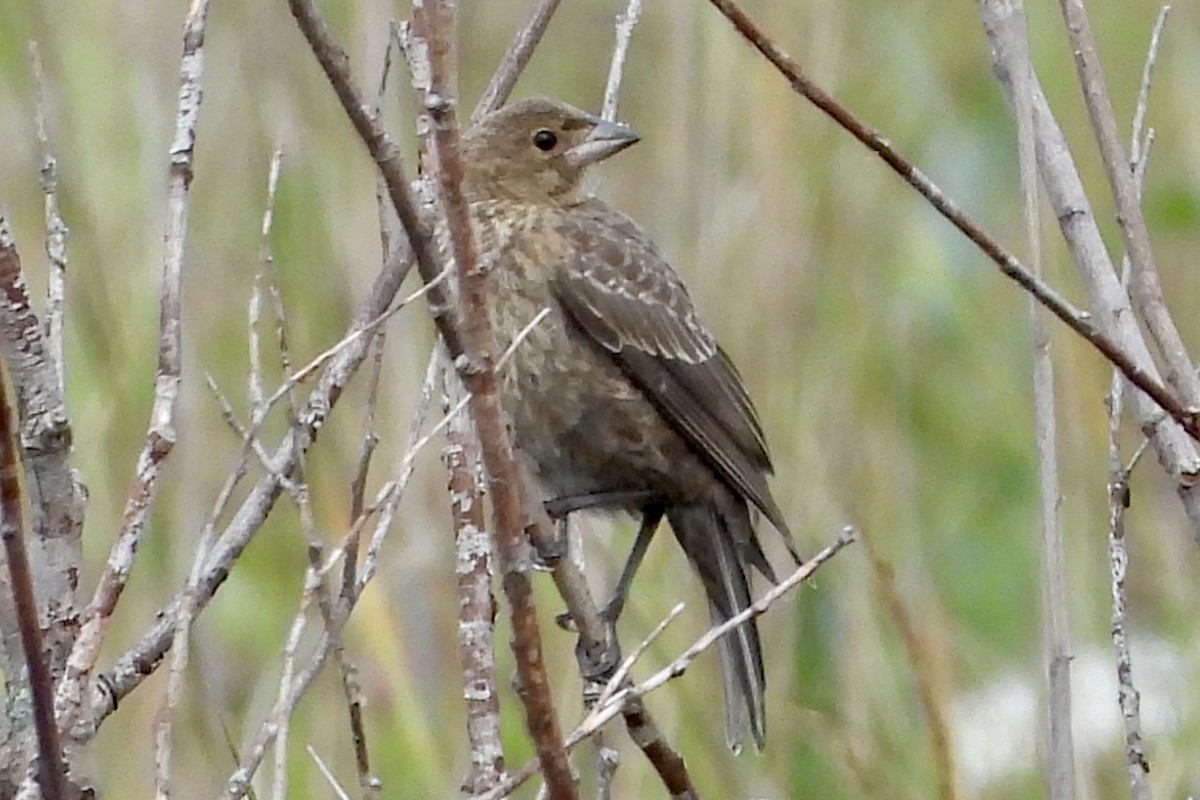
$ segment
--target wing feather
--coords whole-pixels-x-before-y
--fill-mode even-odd
[[[587,200],[575,207],[560,223],[560,233],[572,240],[571,257],[561,264],[556,277],[555,294],[577,326],[608,351],[667,419],[736,491],[759,508],[790,543],[789,531],[765,481],[771,465],[762,429],[741,376],[699,318],[684,285],[636,223],[601,201]]]

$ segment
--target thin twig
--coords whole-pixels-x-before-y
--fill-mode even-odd
[[[629,0],[625,12],[617,17],[615,43],[602,104],[602,118],[608,121],[615,121],[617,117],[618,102],[624,67],[630,41],[641,11],[641,0]]]
[[[570,741],[575,742],[596,726],[601,725],[617,713],[626,696],[642,696],[684,673],[693,660],[738,626],[763,613],[782,597],[805,581],[822,565],[859,537],[855,528],[847,527],[841,531],[837,539],[807,561],[788,577],[782,580],[745,609],[707,631],[679,656],[660,671],[633,687],[616,693],[603,705],[597,708],[570,737]]]
[[[53,680],[44,650],[30,565],[25,545],[30,533],[25,520],[21,464],[15,410],[12,404],[11,383],[6,365],[0,362],[0,536],[3,540],[5,556],[29,682],[33,697],[34,725],[37,741],[36,778],[44,800],[65,800],[65,767],[54,710],[54,691]],[[0,248],[12,246],[5,235],[0,235]]]
[[[1163,5],[1160,10],[1153,27],[1143,68],[1139,91],[1131,126],[1132,130],[1130,142],[1130,163],[1135,169],[1140,166],[1144,169],[1146,162],[1144,156],[1146,145],[1145,137],[1151,135],[1151,130],[1145,128],[1145,119],[1148,108],[1149,95],[1163,31],[1171,6]],[[1135,187],[1140,201],[1142,182],[1135,174]]]
[[[1074,758],[1071,717],[1070,667],[1071,663],[1065,556],[1059,512],[1060,499],[1054,374],[1050,338],[1045,312],[1031,296],[1029,302],[1031,333],[1035,437],[1040,493],[1040,529],[1043,647],[1047,681],[1045,774],[1049,797],[1055,800],[1071,800],[1075,797]],[[1029,56],[1026,19],[1021,5],[1009,1],[1002,29],[1011,45],[1002,52],[1011,60],[1005,67],[1014,80],[1013,101],[1017,125],[1020,180],[1028,259],[1034,276],[1042,278],[1041,241],[1036,143],[1033,116],[1033,66]]]
[[[1067,30],[1083,95],[1117,208],[1117,218],[1124,245],[1133,263],[1131,294],[1164,363],[1167,383],[1174,387],[1186,405],[1194,407],[1200,404],[1200,379],[1166,305],[1149,236],[1129,162],[1119,138],[1116,121],[1086,9],[1080,0],[1059,0]]]
[[[367,482],[374,453],[379,441],[375,431],[375,423],[386,329],[380,331],[373,344],[367,379],[367,398],[363,414],[363,437],[359,452],[358,464],[350,486],[350,521],[362,516]],[[368,787],[376,781],[370,774],[369,757],[357,694],[356,680],[352,675],[343,674],[343,687],[347,697],[349,717],[355,749],[360,786],[369,795]],[[375,180],[377,213],[382,256],[385,260],[392,247],[392,221],[386,185],[377,173]],[[383,105],[398,38],[398,24],[394,19],[389,22],[387,42],[376,97],[377,114]],[[344,562],[341,589],[343,603],[347,600],[357,582],[360,538],[355,536],[349,544]]]
[[[503,105],[532,56],[561,0],[538,0],[525,23],[518,31],[483,93],[470,119],[471,123],[477,122],[481,117]]]
[[[156,496],[161,468],[176,442],[175,417],[181,378],[181,287],[194,149],[202,97],[201,86],[204,63],[204,43],[208,6],[207,0],[192,0],[184,26],[175,132],[169,151],[169,168],[165,248],[160,289],[158,359],[150,424],[124,511],[122,525],[85,616],[84,628],[97,628],[95,637],[80,636],[79,643],[90,649],[70,655],[77,668],[86,674],[93,667],[106,626],[120,597],[146,529],[150,509]],[[169,766],[155,776],[159,792],[167,791]]]
[[[737,627],[752,618],[760,615],[786,594],[805,581],[821,566],[859,536],[854,527],[846,527],[839,534],[838,538],[752,604],[726,621],[709,629],[675,660],[645,681],[634,686],[624,687],[610,695],[606,701],[586,717],[567,738],[566,745],[569,750],[599,729],[616,715],[627,701],[642,697],[683,673],[695,658]],[[512,773],[502,784],[478,800],[497,800],[506,797],[538,771],[537,760],[531,760]]]
[[[64,329],[66,278],[68,259],[66,248],[69,230],[61,216],[58,205],[58,162],[52,151],[48,130],[44,70],[37,42],[30,42],[29,51],[34,79],[35,103],[35,121],[41,158],[41,184],[44,195],[45,249],[50,262],[47,287],[47,299],[44,317],[47,350],[54,362],[60,395],[65,390]]]
[[[1101,327],[1151,376],[1158,376],[1156,364],[1131,306],[1129,297],[1114,266],[1065,136],[1034,74],[1034,117],[1037,134],[1039,164],[1042,183],[1081,282],[1089,295],[1093,316]],[[1152,441],[1158,458],[1171,480],[1191,525],[1193,539],[1200,545],[1200,458],[1195,441],[1154,399],[1139,391],[1129,396],[1139,425]],[[1012,78],[1003,67],[1006,60],[1002,54],[1007,45],[997,29],[1004,3],[999,0],[977,0],[981,20],[991,46],[998,79],[1011,99],[1014,91]]]
[[[612,695],[624,684],[633,666],[649,647],[686,608],[686,604],[681,602],[676,604],[645,638],[638,644],[622,662],[607,683],[603,691],[597,698],[597,703],[602,705],[608,702]]]
[[[1045,282],[1033,276],[1020,261],[965,213],[925,174],[896,150],[883,135],[860,120],[807,77],[799,65],[757,26],[733,0],[709,0],[761,54],[771,62],[789,82],[795,91],[809,100],[876,154],[933,205],[935,209],[972,241],[997,265],[1003,274],[1016,282],[1069,327],[1095,347],[1104,357],[1119,368],[1125,376],[1181,425],[1193,439],[1200,440],[1200,408],[1193,408],[1177,399],[1155,376],[1151,370],[1132,356],[1106,332],[1093,324],[1089,315],[1077,309]]]
[[[312,745],[307,745],[306,750],[317,766],[322,775],[330,785],[339,800],[350,800],[350,796],[338,782],[332,772],[320,757]]]
[[[339,644],[336,653],[345,698],[359,784],[364,800],[378,799],[379,780],[371,771],[369,749],[363,717],[364,700],[355,668]],[[364,515],[364,495],[373,453],[379,440],[374,430],[385,331],[381,331],[372,345],[372,355],[368,369],[368,396],[364,413],[364,432],[355,477],[351,484],[351,521]],[[360,536],[355,535],[347,542],[343,565],[339,603],[342,615],[348,613],[357,579]]]
[[[274,770],[271,791],[275,800],[286,800],[288,793],[288,777],[287,762],[291,720],[295,705],[288,705],[288,697],[293,688],[292,682],[295,674],[297,653],[308,622],[307,611],[323,587],[323,580],[318,570],[320,566],[320,546],[311,542],[307,549],[309,562],[306,567],[303,588],[299,606],[285,638],[277,697],[277,707],[286,707],[287,711],[270,720],[275,725]],[[299,491],[292,496],[299,507],[306,538],[310,538],[311,512],[307,498],[307,486],[302,481],[298,486]],[[335,633],[327,628],[331,649],[337,648]]]
[[[1125,582],[1129,561],[1125,533],[1125,511],[1130,505],[1129,476],[1151,440],[1144,438],[1127,466],[1123,465],[1119,439],[1124,393],[1124,384],[1119,373],[1114,369],[1107,401],[1109,420],[1109,520],[1108,541],[1112,606],[1110,634],[1113,643],[1118,683],[1118,703],[1125,732],[1124,753],[1132,800],[1152,800],[1149,778],[1149,765],[1143,744],[1140,711],[1140,696],[1133,679],[1132,656],[1128,638],[1126,614],[1127,596]],[[1136,190],[1140,199],[1153,139],[1153,130],[1144,130],[1154,65],[1169,7],[1164,6],[1160,11],[1151,35],[1133,119],[1130,141],[1130,155]],[[1122,261],[1122,283],[1127,282],[1132,262],[1127,252]]]
[[[1118,702],[1124,728],[1124,752],[1132,800],[1151,800],[1152,795],[1149,780],[1149,766],[1142,740],[1140,709],[1140,695],[1134,683],[1131,651],[1126,628],[1126,613],[1127,597],[1125,583],[1129,562],[1125,533],[1125,511],[1130,505],[1129,470],[1122,463],[1119,440],[1122,399],[1122,384],[1119,374],[1114,373],[1108,398],[1109,430],[1109,520],[1108,543],[1112,604],[1110,633],[1114,649],[1118,682]]]

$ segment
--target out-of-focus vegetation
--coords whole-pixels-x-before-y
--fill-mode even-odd
[[[778,464],[775,489],[804,549],[817,549],[848,521],[857,524],[889,566],[928,651],[924,671],[953,726],[964,797],[1039,797],[1037,716],[1027,711],[1041,685],[1037,531],[1027,299],[883,165],[798,97],[702,0],[648,2],[629,57],[621,114],[644,141],[603,168],[596,191],[637,217],[661,244],[752,387]],[[273,244],[297,362],[333,344],[380,263],[373,169],[281,2],[215,2],[211,14],[185,279],[185,383],[179,436],[147,540],[108,642],[109,658],[125,648],[184,581],[197,534],[240,448],[202,382],[207,371],[246,408],[246,306],[256,268],[268,159],[277,141],[286,149]],[[30,3],[9,0],[0,17],[0,186],[34,287],[45,284],[32,83],[25,46],[37,38],[46,64],[52,139],[61,164],[63,214],[71,228],[66,367],[78,465],[89,488],[86,587],[101,565],[117,526],[150,406],[167,158],[177,84],[181,4],[118,0]],[[763,620],[769,685],[768,750],[734,757],[723,748],[716,659],[711,654],[649,702],[708,797],[931,798],[938,782],[912,667],[863,547],[853,547]],[[747,7],[837,97],[883,131],[1004,242],[1022,242],[1013,128],[972,2],[757,2]],[[455,631],[454,561],[437,445],[423,453],[375,582],[349,624],[347,648],[362,672],[373,761],[389,798],[454,796],[466,765]],[[296,512],[283,501],[199,623],[175,758],[179,797],[209,797],[234,766],[229,747],[255,729],[277,692],[279,650],[299,598],[304,559]],[[1081,798],[1127,797],[1107,634],[1109,622],[1104,395],[1110,370],[1091,349],[1055,327],[1063,493],[1075,651],[1100,659],[1095,670],[1078,669]],[[1151,775],[1158,797],[1183,797],[1199,789],[1197,552],[1168,484],[1148,457],[1135,474],[1129,524],[1135,669],[1149,713]],[[1200,273],[1194,267],[1200,216],[1200,18],[1183,3],[1168,23],[1148,121],[1158,131],[1144,199],[1164,283],[1186,341],[1200,347]],[[568,0],[518,88],[598,109],[618,2]],[[1119,241],[1055,3],[1028,3],[1034,57],[1113,243]],[[622,624],[626,642],[637,640],[681,597],[690,611],[649,650],[642,673],[676,655],[707,622],[699,589],[670,538],[656,542]],[[332,796],[303,747],[312,745],[348,785],[354,777],[341,687],[326,674],[298,713],[291,736],[292,797]],[[417,307],[390,322],[381,406],[380,477],[396,463],[432,337],[425,312]],[[318,524],[330,539],[344,532],[365,401],[360,380],[341,403],[308,461]],[[151,723],[164,686],[160,675],[127,699],[99,735],[103,785],[110,798],[151,793]],[[1118,115],[1130,117],[1155,3],[1096,0],[1091,9]],[[462,96],[473,103],[527,8],[527,2],[462,2]],[[364,83],[377,81],[392,7],[385,3],[324,4]],[[579,713],[571,637],[550,624],[558,605],[548,580],[539,581],[547,642],[567,724]],[[630,525],[587,522],[594,564],[611,579],[630,541]],[[661,789],[639,754],[627,748],[616,797],[661,797]],[[514,696],[503,699],[511,766],[529,756]],[[1084,303],[1062,248],[1047,247],[1048,279]],[[411,140],[410,104],[404,91],[386,103],[391,130]],[[499,645],[506,686],[512,661]],[[1127,453],[1141,439],[1127,424]]]

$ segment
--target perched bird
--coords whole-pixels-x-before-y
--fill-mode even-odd
[[[511,104],[482,119],[464,135],[465,191],[476,230],[481,265],[487,272],[487,311],[502,351],[544,308],[550,311],[515,349],[503,372],[501,398],[517,446],[549,498],[547,509],[558,515],[583,508],[623,509],[642,517],[642,526],[608,612],[615,618],[640,559],[664,514],[705,588],[713,620],[724,620],[750,605],[747,565],[775,580],[754,531],[751,508],[759,510],[781,534],[799,564],[784,518],[765,481],[771,469],[765,439],[742,378],[698,316],[684,284],[635,221],[600,200],[580,196],[585,169],[638,141],[633,131],[554,100],[536,98]],[[753,619],[721,640],[726,706],[726,740],[736,750],[747,718],[755,744],[761,749],[765,734],[763,665],[758,631]]]

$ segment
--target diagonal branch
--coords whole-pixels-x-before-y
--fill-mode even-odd
[[[1021,262],[952,201],[919,169],[896,150],[881,133],[860,120],[807,77],[798,64],[755,24],[733,0],[709,0],[761,54],[779,70],[797,92],[809,100],[875,153],[935,207],[940,213],[983,251],[999,268],[1003,274],[1016,282],[1070,328],[1090,343],[1108,360],[1120,369],[1129,381],[1148,395],[1195,439],[1200,439],[1200,408],[1188,407],[1178,399],[1158,380],[1153,368],[1136,359],[1107,332],[1094,326],[1089,315],[1077,309],[1051,287],[1031,273]]]
[[[1166,305],[1140,201],[1140,195],[1130,164],[1118,135],[1116,121],[1086,10],[1081,0],[1060,0],[1083,95],[1117,208],[1117,217],[1124,245],[1133,265],[1131,294],[1165,365],[1166,379],[1191,407],[1200,404],[1200,380]]]
[[[1033,73],[1033,103],[1039,166],[1042,183],[1074,262],[1077,274],[1088,293],[1094,315],[1101,326],[1152,376],[1157,376],[1157,368],[1131,307],[1129,297],[1107,251],[1089,200],[1062,130],[1058,124],[1037,79]],[[1134,391],[1130,397],[1140,426],[1152,442],[1162,467],[1174,481],[1177,494],[1192,526],[1193,539],[1200,544],[1200,456],[1189,433],[1163,412],[1156,399]],[[980,17],[992,48],[998,78],[1010,98],[1014,90],[1012,77],[1004,66],[1009,60],[1002,54],[1007,45],[998,31],[1003,9],[998,0],[978,0]]]

